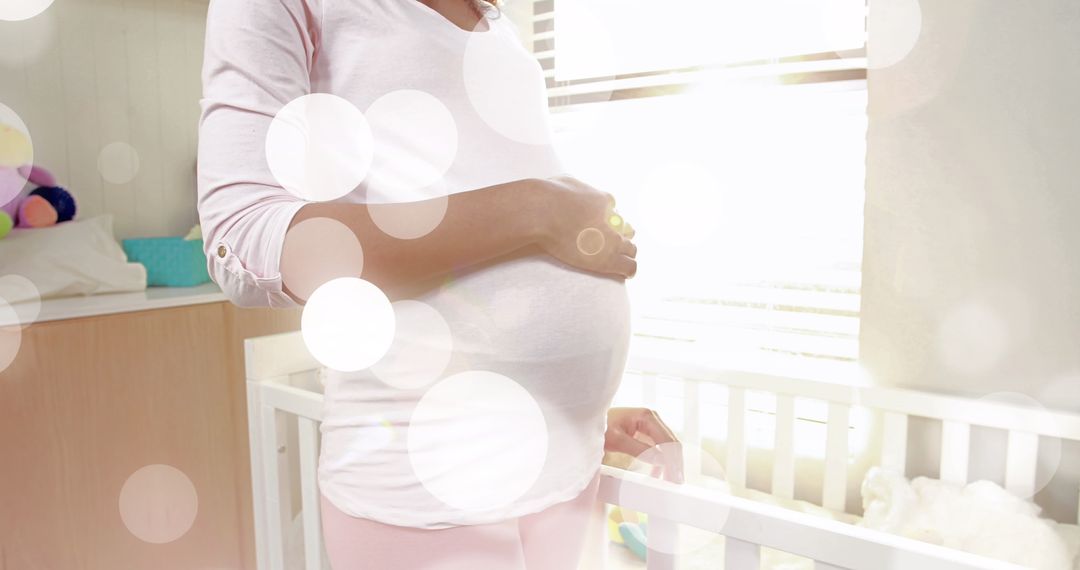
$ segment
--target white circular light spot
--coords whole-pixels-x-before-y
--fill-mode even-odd
[[[0,372],[6,370],[14,361],[21,347],[22,329],[19,316],[13,308],[0,297]]]
[[[606,241],[602,232],[595,228],[589,228],[582,230],[579,234],[576,241],[578,250],[584,255],[588,256],[592,256],[600,253],[603,249]]]
[[[21,21],[30,19],[40,14],[50,7],[54,0],[5,0],[0,6],[0,20],[13,21]]]
[[[473,34],[467,43],[464,56],[464,77],[467,94],[474,109],[487,125],[503,136],[516,142],[539,145],[551,143],[546,88],[543,75],[538,63],[527,53],[517,40],[494,28],[490,33]]]
[[[639,210],[643,223],[639,229],[659,240],[677,246],[698,245],[716,231],[718,215],[721,207],[720,187],[717,178],[711,171],[696,163],[684,161],[672,161],[660,165],[649,173],[644,180],[639,199]]]
[[[169,465],[156,464],[143,467],[128,477],[121,490],[119,498],[119,510],[123,523],[132,534],[143,541],[156,544],[169,543],[182,537],[193,526],[198,510],[198,497],[194,486],[189,478],[181,471]]]
[[[17,321],[23,328],[35,322],[40,314],[41,302],[40,292],[34,283],[29,279],[20,275],[11,274],[0,277],[0,301],[11,303],[17,314]]]
[[[619,504],[628,509],[641,509],[650,502],[656,491],[642,484],[642,477],[655,477],[670,480],[669,473],[672,469],[672,464],[681,462],[684,478],[683,484],[729,494],[733,491],[727,483],[725,472],[717,459],[700,446],[684,443],[664,443],[651,447],[633,459],[626,470],[637,473],[619,484]],[[668,554],[684,555],[701,549],[713,541],[716,535],[685,525],[676,525],[676,531],[666,527],[661,535],[655,527],[649,527],[649,548]],[[725,508],[712,511],[709,515],[722,523],[730,515],[729,510]],[[675,513],[674,518],[682,518],[693,514],[688,510],[684,513]],[[670,484],[681,484],[677,481]]]
[[[1023,499],[1030,499],[1047,486],[1056,474],[1060,466],[1062,454],[1062,444],[1059,438],[1046,437],[1037,439],[1035,443],[1035,460],[1037,464],[1033,488],[1027,489],[1013,488],[1007,489]],[[1030,433],[1035,433],[1039,427],[1034,425],[1026,426],[1022,414],[1045,413],[1048,409],[1037,400],[1025,394],[1013,392],[995,392],[982,397],[979,401],[1003,404],[1008,407],[998,412],[998,418],[1011,425],[1018,425],[1016,436],[1026,437],[1023,433],[1025,427],[1030,427]]]
[[[1080,370],[1075,370],[1061,375],[1042,387],[1038,393],[1038,400],[1044,404],[1061,409],[1069,409],[1080,405]]]
[[[100,152],[98,158],[98,170],[106,181],[113,184],[126,184],[135,178],[140,168],[140,159],[137,150],[132,146],[124,142],[114,142],[105,146]]]
[[[940,323],[938,329],[938,353],[943,363],[951,370],[968,375],[976,375],[988,371],[999,362],[1009,344],[1009,330],[1003,319],[989,307],[981,303],[973,301],[967,301],[958,305],[948,312]]]
[[[272,122],[266,137],[266,155],[269,168],[280,185],[302,199],[318,202],[335,200],[353,191],[367,177],[373,156],[373,144],[371,131],[363,113],[348,101],[335,95],[316,93],[297,98],[281,109]]]
[[[372,373],[388,385],[402,389],[414,389],[426,387],[441,377],[452,357],[453,345],[450,327],[438,311],[425,303],[412,300],[394,302],[395,332],[393,343],[385,356],[371,368]]]
[[[34,160],[33,143],[28,127],[14,110],[0,103],[0,167],[3,171],[3,175],[0,179],[0,205],[5,205],[17,196],[21,192],[27,181],[27,166],[31,166]]]
[[[444,218],[448,207],[449,197],[444,195],[426,200],[406,203],[386,204],[367,204],[367,210],[372,220],[378,228],[388,235],[402,240],[415,239],[426,236],[438,227]]]
[[[368,368],[384,356],[391,346],[395,332],[394,310],[386,295],[375,285],[358,278],[338,278],[321,285],[309,298],[302,313],[301,324],[302,336],[309,351],[322,364],[335,370],[351,372]]]
[[[867,48],[868,68],[879,69],[889,67],[898,63],[907,57],[919,40],[922,30],[922,12],[919,0],[890,0],[886,2],[877,2],[869,12],[867,20]]]
[[[426,92],[415,90],[397,90],[380,97],[367,109],[366,116],[374,141],[374,157],[366,184],[368,202],[416,201],[434,197],[429,190],[439,182],[454,162],[458,149],[458,129],[452,114],[440,100]],[[437,195],[442,195],[442,186],[435,188]]]
[[[414,471],[427,490],[447,505],[464,511],[482,511],[502,507],[521,497],[536,482],[546,459],[549,438],[545,420],[539,405],[527,391],[511,379],[491,371],[469,371],[450,376],[431,387],[420,400],[411,418],[408,436],[409,457]]]
[[[280,266],[283,282],[291,294],[301,299],[308,299],[319,286],[333,279],[344,277],[361,277],[364,260],[363,250],[358,238],[348,227],[334,219],[318,217],[305,220],[289,229],[283,245]]]
[[[426,92],[414,90],[398,90],[382,96],[369,107],[366,114],[373,136],[375,147],[371,172],[365,183],[369,214],[374,223],[385,233],[399,239],[417,239],[430,233],[442,222],[448,207],[448,193],[442,179],[455,160],[458,148],[458,129],[452,114],[441,101]]]
[[[828,49],[835,52],[857,49],[863,46],[866,40],[866,23],[867,5],[865,0],[822,0],[819,9],[819,22],[822,38],[825,42]]]

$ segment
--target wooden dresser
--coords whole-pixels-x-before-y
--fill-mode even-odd
[[[0,376],[0,570],[197,570],[254,569],[250,482],[242,343],[244,338],[299,329],[299,310],[246,310],[233,307],[210,285],[189,290],[171,290],[45,302],[38,322],[24,329],[16,359]],[[191,481],[197,495],[197,513],[190,529],[176,540],[158,544],[139,539],[120,516],[119,496],[128,478],[142,467],[159,464],[175,467]]]

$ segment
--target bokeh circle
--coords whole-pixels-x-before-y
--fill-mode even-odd
[[[551,144],[551,131],[548,121],[546,84],[538,63],[528,54],[516,39],[494,27],[489,33],[472,33],[465,49],[463,67],[466,92],[474,110],[489,127],[508,139],[521,143],[537,145]]]
[[[27,172],[26,167],[33,165],[34,161],[33,141],[29,130],[22,118],[12,109],[0,102],[0,205],[6,204],[16,197],[23,189],[27,181]]]
[[[438,310],[423,302],[411,300],[393,302],[395,321],[395,336],[389,351],[371,369],[372,373],[386,384],[401,389],[417,389],[426,387],[440,378],[447,368],[453,354],[453,341],[450,327]]]
[[[890,0],[886,2],[877,2],[869,12],[867,19],[867,66],[872,69],[881,69],[893,66],[907,58],[918,42],[922,34],[923,16],[919,0]]]
[[[1036,465],[1032,466],[1034,470],[1034,486],[1030,495],[1020,497],[1024,499],[1029,499],[1046,487],[1055,476],[1060,466],[1062,458],[1062,442],[1060,438],[1044,437],[1039,437],[1036,447]],[[999,391],[981,397],[978,401],[1005,405],[1009,407],[1001,412],[1004,415],[1025,411],[1046,412],[1047,408],[1035,398],[1021,393],[1005,391]],[[1038,426],[1031,426],[1033,434]],[[999,418],[1008,422],[1010,418]],[[1023,427],[1019,427],[1018,431],[1023,431]],[[1008,461],[1006,457],[1001,459]]]
[[[130,144],[120,141],[115,141],[103,147],[99,153],[97,166],[100,173],[107,182],[114,184],[125,184],[133,180],[139,172],[140,166],[140,159],[138,151]]]
[[[12,308],[16,309],[18,323],[23,328],[34,323],[40,314],[41,306],[41,298],[40,291],[32,281],[24,276],[15,274],[0,276],[0,301],[12,303]]]
[[[10,21],[14,22],[27,20],[36,16],[42,13],[52,5],[54,0],[5,0],[0,6],[0,20]]]
[[[20,326],[20,318],[12,306],[0,297],[0,373],[7,369],[14,361],[21,347],[22,333],[22,326]]]
[[[334,279],[344,277],[361,277],[364,263],[363,249],[355,233],[342,223],[332,218],[316,217],[301,221],[288,230],[282,249],[280,268],[284,285],[294,297],[306,300],[323,284]]]
[[[363,113],[347,100],[332,94],[316,93],[297,98],[282,108],[273,119],[266,136],[266,159],[271,172],[282,187],[304,200],[319,202],[335,200],[355,190],[368,174],[373,158],[373,143],[371,131]]]
[[[590,227],[582,230],[578,235],[576,242],[577,247],[580,253],[587,256],[592,256],[600,253],[603,249],[606,241],[604,235],[599,229]]]
[[[999,313],[989,304],[974,300],[968,300],[959,303],[946,312],[939,324],[937,332],[937,350],[942,363],[952,371],[967,375],[976,375],[990,371],[1001,359],[1011,343],[1009,326]]]
[[[307,347],[313,357],[326,367],[339,371],[350,372],[362,370],[371,366],[384,356],[391,346],[395,332],[395,321],[393,307],[384,293],[377,286],[358,278],[346,277],[332,280],[320,286],[309,298],[301,315],[301,333]]]
[[[549,440],[546,421],[539,405],[527,390],[508,377],[489,371],[468,371],[453,375],[435,384],[425,392],[411,416],[408,437],[409,457],[415,474],[432,495],[452,508],[472,512],[486,511],[506,506],[525,494],[538,479],[546,459]]]
[[[129,476],[123,485],[119,498],[119,511],[123,523],[134,536],[148,543],[161,544],[172,542],[184,536],[193,525],[198,511],[198,495],[192,482],[181,470],[169,465],[155,464],[143,467]]]
[[[451,167],[457,155],[459,138],[457,124],[449,109],[435,96],[420,90],[397,90],[384,95],[371,104],[365,114],[374,140],[374,156],[367,182],[368,202],[373,201],[373,195],[404,201],[422,200],[433,197],[429,191]]]

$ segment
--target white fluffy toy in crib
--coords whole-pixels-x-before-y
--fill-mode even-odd
[[[1080,526],[1059,524],[1039,517],[1040,508],[1032,502],[1017,497],[993,482],[979,481],[962,486],[924,477],[918,477],[911,481],[890,470],[874,468],[867,473],[862,485],[864,517],[859,525],[1042,570],[1067,570],[1080,569],[1077,557],[1080,546]]]

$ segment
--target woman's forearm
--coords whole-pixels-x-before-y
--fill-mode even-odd
[[[543,182],[538,180],[522,180],[448,196],[444,218],[430,233],[415,239],[400,239],[387,234],[374,222],[367,206],[362,204],[316,203],[305,205],[292,220],[290,230],[306,220],[322,217],[336,220],[350,229],[360,242],[364,257],[362,275],[332,275],[332,277],[361,277],[390,293],[430,281],[458,269],[474,266],[524,249],[537,243],[545,229],[542,219],[545,195]],[[376,206],[381,209],[401,209],[398,213],[390,212],[390,216],[409,216],[416,212],[431,209],[415,204],[389,204]],[[288,290],[289,272],[305,265],[283,257],[282,268],[288,294],[299,297]],[[287,247],[291,236],[286,234],[286,252],[298,250]],[[335,247],[332,243],[323,246]]]

